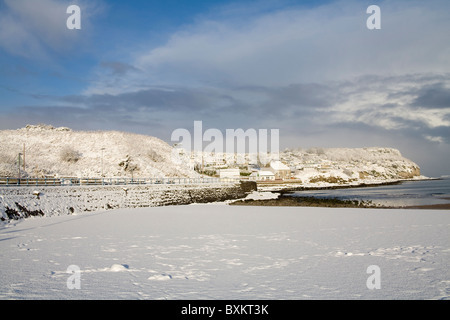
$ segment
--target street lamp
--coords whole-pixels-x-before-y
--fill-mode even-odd
[[[21,164],[21,159],[22,153],[19,153],[18,156],[18,180],[20,180],[21,176],[21,168],[20,170]]]
[[[104,175],[104,171],[103,160],[104,152],[105,148],[101,148],[101,176],[103,179]]]

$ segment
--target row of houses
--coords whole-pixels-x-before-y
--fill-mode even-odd
[[[291,178],[291,169],[286,165],[280,161],[271,161],[268,167],[260,169],[252,169],[250,175],[248,176],[249,180],[258,181],[283,180]],[[219,170],[220,178],[239,178],[241,177],[239,168],[234,168],[232,169],[223,169]]]
[[[266,165],[270,163],[270,162],[279,158],[279,153],[236,153],[216,152],[194,151],[188,152],[181,147],[182,146],[177,144],[174,148],[173,153],[175,155],[185,163],[193,168],[198,165],[206,167],[215,167],[217,168],[230,166],[238,164],[243,165],[254,165],[259,164]]]
[[[289,179],[299,173],[310,170],[316,170],[319,172],[327,172],[336,168],[337,164],[328,160],[322,159],[318,156],[313,157],[301,158],[295,157],[289,153],[284,154],[282,153],[277,157],[268,154],[267,157],[263,157],[259,154],[252,154],[222,153],[195,151],[187,153],[181,148],[177,147],[176,149],[181,158],[184,163],[189,165],[192,169],[201,168],[199,172],[205,173],[205,171],[213,172],[223,178],[242,178],[241,171],[237,166],[249,168],[243,172],[249,173],[248,179],[257,181],[276,180],[284,180]],[[236,168],[229,169],[231,166]]]

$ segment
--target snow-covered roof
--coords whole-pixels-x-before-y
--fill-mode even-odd
[[[279,171],[280,170],[290,170],[290,168],[286,165],[284,164],[280,161],[273,161],[270,163],[270,167],[275,170]]]
[[[259,176],[274,176],[274,173],[270,171],[259,171]]]

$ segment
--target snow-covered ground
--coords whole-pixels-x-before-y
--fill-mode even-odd
[[[450,216],[448,210],[403,210],[228,206],[224,204],[199,205],[122,209],[75,215],[33,218],[9,224],[0,229],[0,299],[274,299],[448,299],[450,295]],[[380,289],[368,289],[367,281],[373,284],[381,284]],[[371,271],[370,266],[377,266],[380,271]],[[67,273],[67,268],[81,272]]]

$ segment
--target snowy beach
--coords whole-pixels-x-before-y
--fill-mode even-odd
[[[74,215],[32,218],[8,224],[0,229],[0,299],[149,299],[153,300],[244,299],[295,300],[302,299],[448,299],[450,295],[450,245],[449,241],[450,217],[447,210],[422,210],[229,206],[225,204],[196,205],[122,209]],[[368,286],[371,265],[379,268],[379,289]],[[74,274],[72,270],[79,270],[78,287],[73,285]]]
[[[155,318],[177,319],[183,315],[213,317],[213,309],[201,306],[218,303],[216,318],[236,300],[235,314],[249,310],[238,306],[257,304],[255,312],[270,309],[268,319],[292,319],[311,314],[296,302],[303,300],[339,300],[339,307],[328,308],[334,317],[350,313],[365,316],[359,309],[342,308],[342,300],[450,300],[450,1],[438,0],[323,1],[236,1],[0,0],[0,300],[34,300],[41,312],[44,300],[84,300],[149,300],[144,315]],[[119,308],[127,319],[135,309],[123,308],[114,302],[113,316]],[[392,309],[368,308],[369,314],[390,313]],[[70,312],[90,312],[88,308],[71,308]],[[416,314],[418,309],[401,307],[401,315],[410,310]],[[293,311],[274,306],[294,304]],[[314,306],[313,317],[326,309]]]

